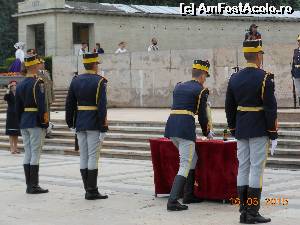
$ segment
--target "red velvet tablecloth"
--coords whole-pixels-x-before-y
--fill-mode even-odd
[[[196,166],[195,189],[195,194],[198,198],[213,200],[226,200],[237,196],[236,181],[238,165],[238,161],[236,157],[236,153],[237,149],[236,142],[230,141],[225,142],[222,140],[209,140],[205,141],[199,140],[196,143],[196,151],[198,155],[198,161]],[[154,174],[155,194],[169,194],[171,189],[174,178],[176,175],[179,168],[179,154],[177,149],[169,139],[163,138],[158,139],[151,139],[150,142],[152,159]]]

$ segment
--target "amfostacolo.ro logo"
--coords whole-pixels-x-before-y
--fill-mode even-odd
[[[287,14],[292,14],[294,11],[292,7],[290,6],[282,6],[276,7],[267,3],[264,5],[259,6],[253,5],[249,3],[240,3],[237,5],[231,6],[225,3],[218,3],[217,5],[213,6],[209,6],[204,3],[197,5],[194,3],[187,4],[183,3],[180,3],[180,11],[183,16],[192,15],[190,16],[195,16],[201,14],[215,14],[219,15],[226,14],[261,14],[280,14],[278,15]]]

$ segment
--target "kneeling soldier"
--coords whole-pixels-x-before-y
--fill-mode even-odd
[[[105,199],[109,197],[106,195],[101,195],[98,191],[97,183],[98,171],[98,162],[100,155],[100,147],[103,142],[105,134],[108,130],[107,119],[107,106],[106,90],[107,80],[103,77],[97,74],[98,72],[98,65],[100,60],[97,53],[88,53],[83,55],[83,61],[86,73],[74,77],[70,85],[66,102],[66,122],[71,129],[76,129],[80,152],[80,170],[84,186],[86,193],[84,198],[88,200],[101,199]]]
[[[195,60],[193,65],[192,76],[192,80],[182,83],[178,83],[175,88],[173,94],[173,104],[171,114],[168,119],[165,130],[165,137],[170,138],[179,151],[180,159],[180,168],[174,180],[167,206],[167,210],[172,211],[179,211],[188,209],[187,205],[183,205],[178,202],[179,196],[184,188],[184,194],[183,203],[185,204],[201,202],[201,200],[196,198],[194,195],[195,169],[198,157],[195,152],[196,130],[195,120],[194,116],[198,114],[198,119],[202,129],[203,135],[212,138],[213,136],[210,130],[208,118],[206,108],[207,110],[207,100],[209,93],[208,89],[204,88],[203,84],[209,76],[208,71],[210,66],[209,61]]]
[[[272,153],[274,152],[277,144],[277,106],[276,99],[274,95],[274,75],[265,71],[260,68],[263,56],[262,44],[259,39],[254,41],[244,41],[243,46],[244,57],[247,61],[247,66],[243,69],[231,76],[228,85],[226,97],[225,107],[228,125],[233,135],[237,140],[237,156],[239,163],[237,182],[237,186],[240,203],[240,223],[252,224],[257,223],[266,223],[272,220],[264,217],[259,214],[261,194],[262,190],[263,173],[267,157],[269,145],[269,139],[272,139]]]
[[[44,84],[42,80],[38,78],[37,73],[43,66],[43,62],[36,56],[25,58],[25,65],[27,72],[26,77],[22,82],[18,84],[16,92],[16,111],[19,122],[25,150],[24,163],[24,170],[27,186],[26,193],[31,194],[47,193],[49,190],[42,189],[39,185],[39,166],[40,156],[47,128],[49,124],[49,113],[46,108],[46,101]]]

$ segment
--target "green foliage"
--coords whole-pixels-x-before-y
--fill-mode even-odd
[[[14,57],[10,57],[6,59],[5,60],[4,66],[7,68],[9,68],[15,60],[15,58]]]
[[[47,56],[49,57],[44,57],[45,63],[45,69],[49,71],[51,79],[52,79],[52,56]]]
[[[4,0],[0,0],[1,9],[0,18],[1,23],[0,24],[0,65],[2,65],[3,64],[5,59],[14,55],[15,50],[13,46],[18,40],[17,29],[17,19],[12,17],[11,15],[15,13],[16,13],[17,7],[17,2],[21,0],[9,0],[11,1]]]
[[[4,73],[8,71],[7,67],[5,66],[0,66],[0,73]]]

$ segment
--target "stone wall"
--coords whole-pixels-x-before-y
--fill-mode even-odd
[[[245,63],[240,49],[215,48],[215,49],[176,50],[166,51],[160,51],[155,53],[141,52],[135,52],[121,55],[107,54],[102,56],[103,63],[101,65],[102,72],[109,81],[108,90],[108,94],[110,106],[117,107],[170,107],[172,100],[172,91],[177,82],[191,79],[191,67],[194,59],[208,59],[211,63],[211,67],[210,71],[211,77],[207,79],[206,85],[210,90],[210,100],[214,107],[224,107],[224,102],[227,84],[229,78],[233,71],[231,68],[237,65],[243,67]],[[293,45],[274,45],[265,47],[264,64],[265,70],[275,73],[276,93],[279,107],[293,107],[292,90],[292,83],[290,71],[290,63],[293,49]],[[53,58],[54,75],[54,84],[56,88],[68,88],[73,75],[76,70],[77,58],[70,56],[57,56]],[[83,72],[82,59],[78,59],[79,73]]]
[[[259,30],[262,34],[263,40],[265,45],[282,44],[297,44],[296,38],[298,34],[299,19],[270,18],[232,17],[215,16],[205,17],[184,17],[180,16],[152,15],[110,14],[98,12],[79,11],[73,12],[66,10],[59,9],[55,10],[49,9],[24,13],[19,16],[19,41],[25,42],[28,48],[34,47],[34,39],[32,31],[30,29],[30,25],[43,23],[45,26],[46,55],[59,56],[75,55],[74,51],[73,34],[73,23],[85,23],[90,25],[90,49],[94,48],[96,42],[100,42],[106,53],[114,53],[117,48],[117,44],[121,41],[126,41],[128,50],[132,52],[141,51],[146,51],[150,43],[151,38],[157,37],[160,50],[207,48],[237,47],[241,46],[246,31],[253,22],[259,25]]]

